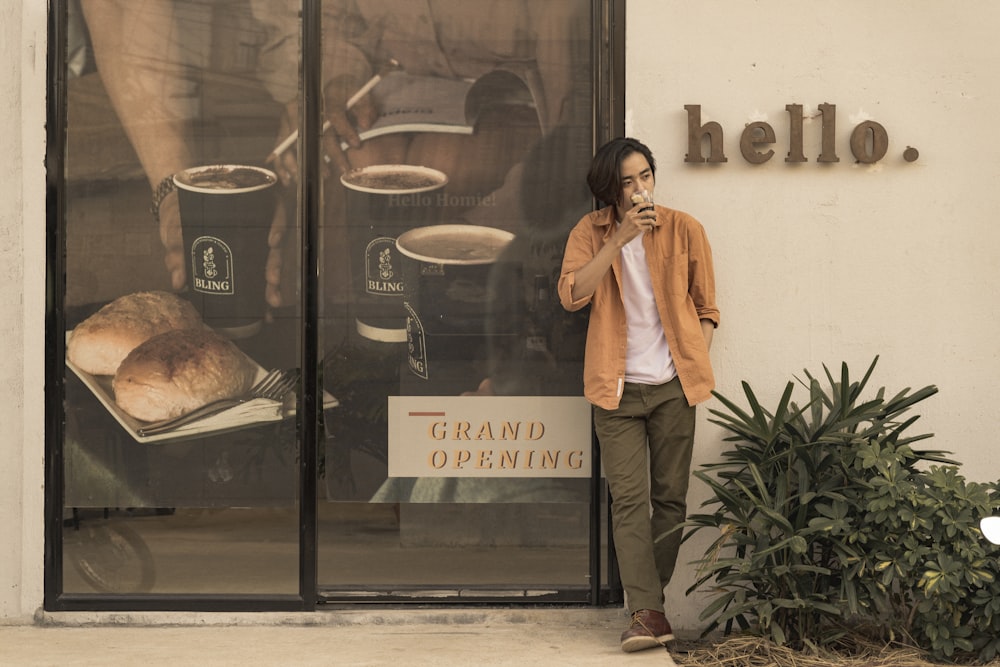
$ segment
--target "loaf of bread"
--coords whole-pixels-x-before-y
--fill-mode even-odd
[[[208,329],[176,329],[152,337],[131,351],[118,368],[112,383],[115,402],[121,410],[137,419],[145,421],[157,421],[182,415],[215,400],[238,396],[248,391],[253,385],[256,367],[231,341]]]
[[[131,293],[112,301],[77,326],[73,331],[67,344],[67,359],[84,372],[94,375],[114,375],[123,359],[140,344],[157,334],[176,329],[203,328],[202,320],[191,303],[173,294],[161,291]]]

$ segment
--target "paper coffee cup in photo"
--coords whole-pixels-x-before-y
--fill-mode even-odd
[[[278,179],[273,172],[256,166],[222,164],[194,167],[175,174],[173,180],[178,193],[189,287],[188,296],[209,326],[232,338],[243,338],[253,335],[261,328],[265,313],[265,266],[269,250],[268,238],[275,211],[275,185]]]
[[[447,174],[425,166],[398,164],[378,164],[351,170],[342,175],[341,182],[346,190],[346,220],[349,240],[354,319],[358,333],[366,339],[383,343],[406,343],[406,314],[403,306],[404,282],[401,257],[396,245],[396,238],[410,229],[439,222],[442,208],[443,192],[448,182]]]
[[[491,271],[515,236],[510,232],[494,228],[464,224],[441,224],[411,229],[398,237],[397,246],[402,256],[405,287],[407,361],[411,375],[431,383],[427,386],[446,393],[452,389],[437,381],[447,377],[449,368],[465,369],[461,382],[468,383],[470,368],[484,358],[492,338],[517,335],[518,320],[511,311],[518,286],[508,284],[511,294],[491,288]],[[492,329],[487,325],[493,314],[511,312],[509,317],[500,317],[500,326]]]

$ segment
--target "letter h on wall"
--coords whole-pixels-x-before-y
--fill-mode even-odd
[[[688,113],[688,152],[684,159],[686,163],[702,163],[706,161],[702,154],[702,140],[707,134],[709,138],[710,152],[707,162],[712,163],[723,163],[728,162],[723,149],[723,129],[718,122],[712,121],[701,125],[701,105],[684,105]]]

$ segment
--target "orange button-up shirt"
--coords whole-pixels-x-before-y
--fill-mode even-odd
[[[643,242],[658,312],[683,390],[689,404],[694,405],[709,398],[715,385],[708,349],[700,321],[708,320],[718,327],[720,314],[716,305],[714,272],[710,246],[702,225],[688,214],[661,206],[656,206],[658,227],[644,234]],[[615,221],[615,208],[610,206],[584,216],[571,231],[564,254],[558,290],[561,303],[566,310],[575,311],[591,304],[584,364],[584,395],[591,403],[606,409],[617,409],[624,386],[627,326],[622,291],[621,260],[619,254],[593,294],[573,300],[572,293],[577,271],[592,259],[613,234]]]

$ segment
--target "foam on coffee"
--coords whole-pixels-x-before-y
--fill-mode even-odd
[[[354,190],[379,194],[405,194],[423,192],[439,188],[447,183],[447,176],[442,172],[424,166],[390,164],[388,165],[374,165],[350,170],[340,178],[345,186]]]
[[[404,233],[397,240],[397,247],[403,254],[418,260],[431,263],[461,265],[487,264],[495,262],[501,253],[515,236],[509,232],[495,228],[471,225],[445,224],[419,228]]]
[[[220,191],[235,192],[259,189],[270,186],[277,182],[275,174],[268,170],[248,166],[228,165],[212,165],[198,168],[185,170],[175,175],[175,184],[180,187],[197,191]]]

